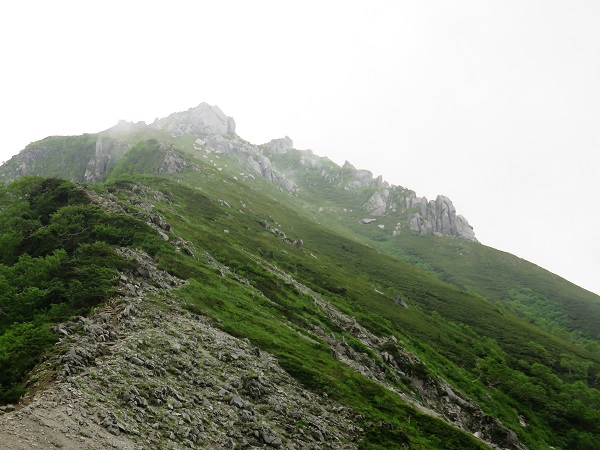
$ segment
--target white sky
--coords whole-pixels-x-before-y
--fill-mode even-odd
[[[238,135],[256,144],[289,134],[297,148],[308,148],[341,164],[346,160],[431,199],[438,194],[449,195],[460,213],[467,217],[481,242],[532,261],[596,293],[600,293],[600,246],[596,227],[600,224],[598,157],[600,146],[600,2],[592,0],[444,1],[160,1],[25,1],[2,2],[0,9],[0,122],[2,126],[0,161],[9,159],[31,141],[54,135],[101,131],[122,119],[147,122],[207,101],[236,119]]]

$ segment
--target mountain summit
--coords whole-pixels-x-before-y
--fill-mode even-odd
[[[308,150],[296,150],[289,136],[254,145],[235,134],[235,122],[217,107],[204,104],[147,124],[122,121],[108,130],[80,136],[54,136],[34,142],[0,168],[0,290],[0,440],[6,448],[175,449],[272,448],[299,449],[597,449],[600,432],[600,298],[524,260],[477,242],[472,228],[445,195],[429,200],[346,162],[341,166]]]
[[[194,108],[191,108],[185,112],[174,113],[167,117],[162,119],[156,119],[149,127],[170,132],[174,136],[179,136],[204,133],[205,134],[222,136],[235,133],[235,122],[233,118],[226,116],[218,106],[212,106],[204,102]]]
[[[260,145],[250,144],[235,134],[235,120],[225,115],[219,107],[202,103],[196,107],[155,120],[151,125],[121,121],[114,127],[94,135],[88,135],[85,144],[82,137],[50,138],[31,144],[5,164],[0,172],[0,180],[8,182],[24,175],[43,175],[65,178],[75,182],[97,182],[107,179],[118,162],[137,141],[144,138],[155,137],[175,147],[183,145],[195,156],[222,155],[235,159],[243,170],[265,178],[286,190],[297,195],[316,193],[327,185],[329,189],[361,192],[370,196],[358,207],[350,203],[343,205],[371,217],[360,217],[361,223],[380,227],[383,233],[397,234],[403,229],[422,234],[436,234],[454,236],[476,242],[475,235],[466,218],[458,214],[451,200],[443,195],[429,201],[402,187],[390,185],[381,176],[374,178],[370,170],[356,170],[348,161],[342,168],[326,158],[314,155],[311,151],[294,150],[292,140],[288,136]],[[164,147],[165,158],[156,171],[172,173],[187,166]],[[64,142],[73,142],[76,153],[65,152]]]

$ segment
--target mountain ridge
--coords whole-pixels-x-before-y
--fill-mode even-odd
[[[88,159],[83,175],[70,173],[70,181],[81,182],[96,182],[105,179],[119,159],[133,146],[118,137],[133,134],[142,134],[146,131],[164,131],[172,138],[194,136],[193,149],[202,153],[233,156],[244,161],[247,169],[264,177],[293,193],[299,192],[295,181],[289,178],[289,166],[287,178],[268,156],[284,155],[293,150],[293,141],[287,136],[259,145],[249,144],[235,134],[235,120],[225,114],[217,107],[202,103],[196,107],[183,112],[174,113],[165,118],[157,118],[150,124],[121,121],[115,126],[97,134],[94,155]],[[300,150],[304,154],[297,163],[314,170],[322,168],[321,174],[326,181],[335,182],[340,176],[350,173],[352,177],[343,184],[344,189],[375,187],[380,188],[364,204],[365,213],[377,218],[400,210],[419,210],[407,218],[410,230],[425,234],[439,233],[476,241],[473,229],[464,216],[458,215],[451,200],[439,194],[435,200],[428,201],[426,197],[417,197],[415,193],[400,186],[392,186],[380,176],[375,178],[369,170],[354,168],[347,160],[342,168],[326,158],[313,155],[312,151]],[[0,174],[0,181],[9,182],[17,177],[48,170],[43,167],[44,154],[53,151],[45,145],[48,138],[31,145],[7,162]],[[326,161],[327,170],[321,166],[321,161]]]
[[[592,449],[599,434],[600,299],[526,262],[476,242],[474,235],[457,232],[467,226],[444,196],[430,202],[346,162],[342,167],[307,150],[297,150],[288,136],[255,146],[233,134],[228,116],[205,104],[171,116],[158,127],[124,122],[99,134],[49,138],[32,144],[0,169],[3,181],[15,180],[0,190],[5,206],[0,215],[3,230],[0,307],[8,316],[0,316],[0,354],[10,346],[9,336],[51,325],[56,346],[22,364],[33,371],[19,385],[0,380],[9,392],[26,392],[25,404],[0,416],[6,438],[48,445],[24,431],[24,426],[46,409],[69,424],[63,446],[102,448],[108,445],[157,448],[283,447],[288,448],[573,448]],[[86,270],[94,272],[103,264],[103,279],[112,274],[116,293],[93,297],[93,310],[80,310],[74,292],[93,293],[85,284],[95,277],[64,281],[63,297],[51,296],[57,286],[44,284]],[[10,325],[24,292],[38,303],[37,321]],[[32,264],[45,265],[55,278],[34,277],[25,285],[20,273]],[[52,417],[43,416],[57,440],[61,430]],[[57,260],[73,265],[74,272],[56,269]],[[75,184],[30,175],[70,178]],[[97,259],[86,258],[86,249],[94,249]],[[50,307],[41,300],[52,299],[60,305]],[[194,329],[203,329],[202,339],[194,338]]]

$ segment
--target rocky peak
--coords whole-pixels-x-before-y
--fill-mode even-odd
[[[184,112],[174,113],[165,118],[155,120],[149,127],[168,131],[175,136],[180,136],[188,134],[194,134],[201,133],[208,134],[225,135],[229,133],[235,133],[236,124],[233,118],[226,116],[218,106],[212,106],[204,102],[199,105]]]
[[[280,154],[284,154],[293,148],[293,143],[292,139],[287,136],[283,137],[285,138],[274,139],[269,142],[265,145],[267,152],[275,155]]]
[[[123,120],[119,120],[119,122],[114,126],[103,132],[113,137],[121,136],[136,132],[141,130],[147,127],[146,122],[142,121],[136,123]]]

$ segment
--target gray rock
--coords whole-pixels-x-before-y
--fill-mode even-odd
[[[269,430],[266,430],[262,432],[261,436],[262,440],[265,444],[276,448],[280,447],[283,443],[282,441],[273,431]]]
[[[284,176],[278,173],[274,168],[269,158],[264,155],[258,155],[256,156],[248,155],[246,159],[246,163],[250,169],[256,172],[273,183],[278,184],[288,191],[295,193],[298,191],[298,187],[293,181],[289,180]]]
[[[234,395],[230,401],[229,403],[241,409],[245,406],[245,404],[241,397],[237,395]]]
[[[350,183],[350,185],[356,188],[364,187],[372,185],[373,180],[373,175],[371,171],[359,169],[354,173],[354,177]]]
[[[184,112],[174,113],[165,118],[157,120],[148,127],[170,131],[174,136],[179,136],[195,133],[200,133],[224,135],[231,133],[235,133],[235,121],[231,118],[225,115],[221,109],[217,106],[212,106],[202,102],[201,104]]]
[[[190,163],[187,162],[184,158],[173,151],[174,150],[169,149],[166,154],[163,162],[157,171],[160,173],[174,174],[183,172],[186,168],[190,167]]]
[[[398,296],[393,299],[393,300],[396,304],[405,308],[408,308],[408,306],[404,300],[400,297]]]
[[[284,154],[293,148],[293,141],[287,136],[283,137],[285,138],[275,139],[271,140],[269,143],[265,144],[266,148],[268,152],[275,155],[280,154]]]
[[[228,117],[227,126],[227,132],[231,134],[234,134],[236,129],[236,125],[235,121],[233,117]]]
[[[84,182],[97,182],[103,179],[110,164],[122,156],[130,147],[127,143],[108,137],[99,137],[96,142],[95,151],[94,155],[88,162],[83,179]]]
[[[131,358],[131,363],[135,364],[136,365],[144,365],[144,363],[140,358],[133,356],[135,357]]]
[[[438,195],[435,201],[431,201],[427,202],[425,197],[421,198],[411,198],[407,199],[407,206],[413,208],[418,206],[421,210],[414,214],[410,220],[409,225],[410,230],[424,234],[432,234],[437,233],[445,235],[456,236],[472,242],[478,242],[476,238],[473,229],[464,216],[456,215],[456,210],[450,199],[444,196]]]
[[[382,216],[386,213],[388,208],[388,204],[390,200],[390,192],[387,188],[374,193],[364,206],[369,213],[374,216]]]

